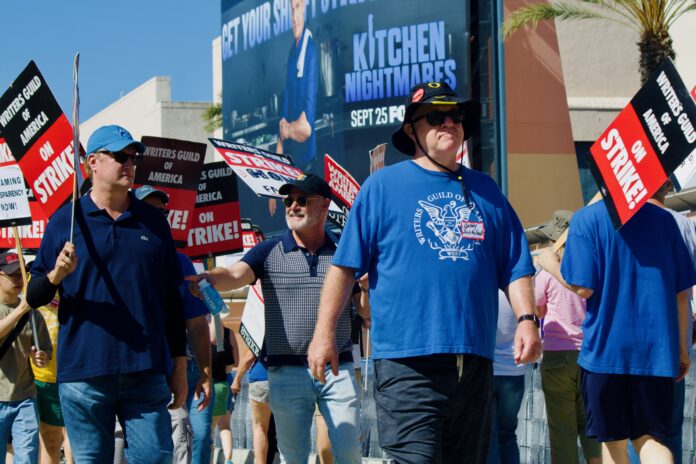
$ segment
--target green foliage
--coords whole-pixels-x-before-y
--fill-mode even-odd
[[[214,103],[209,106],[206,110],[202,116],[205,123],[205,130],[212,133],[217,129],[222,127],[222,103]]]

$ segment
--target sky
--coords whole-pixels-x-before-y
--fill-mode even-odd
[[[72,70],[75,53],[80,52],[80,120],[84,121],[119,98],[154,76],[169,76],[172,80],[172,98],[176,101],[212,101],[212,59],[211,42],[220,32],[220,0],[120,0],[114,3],[95,0],[71,0],[63,1],[35,0],[29,1],[1,0],[0,9],[0,95],[4,92],[30,61],[34,60],[69,120],[72,116]]]

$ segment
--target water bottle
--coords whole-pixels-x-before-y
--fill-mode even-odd
[[[208,281],[203,279],[197,283],[205,304],[212,315],[214,316],[227,309],[227,306],[220,295]]]

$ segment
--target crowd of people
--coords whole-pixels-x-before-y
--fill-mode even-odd
[[[227,463],[232,461],[230,414],[244,374],[248,376],[256,464],[273,461],[273,429],[280,458],[290,464],[306,463],[311,452],[311,424],[316,421],[322,462],[361,463],[360,400],[354,361],[355,332],[370,326],[379,444],[397,463],[519,463],[520,456],[515,433],[528,368],[543,354],[540,366],[553,463],[579,462],[578,439],[588,463],[680,462],[685,376],[688,372],[692,317],[687,291],[696,283],[696,229],[693,223],[664,207],[667,184],[617,232],[602,200],[575,213],[560,210],[542,230],[550,245],[568,238],[563,246],[549,246],[531,255],[521,222],[491,177],[461,166],[455,156],[476,129],[480,104],[457,95],[445,82],[427,82],[411,88],[402,124],[392,137],[393,146],[411,159],[381,169],[364,181],[339,240],[325,230],[332,190],[321,177],[307,173],[280,187],[288,230],[253,247],[238,263],[197,274],[189,258],[176,251],[166,218],[168,194],[147,185],[133,190],[134,171],[146,148],[120,126],[101,126],[88,140],[85,163],[93,188],[76,202],[74,232],[71,236],[71,204],[59,209],[50,219],[33,265],[25,297],[19,256],[12,251],[0,254],[0,461],[11,438],[15,463],[57,462],[62,449],[69,463],[129,463],[211,462],[211,429],[218,427]],[[259,355],[237,348],[234,335],[219,329],[202,301],[198,283],[204,279],[222,292],[259,282],[264,298],[265,326],[263,346]]]

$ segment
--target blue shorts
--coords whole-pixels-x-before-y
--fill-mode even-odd
[[[604,442],[629,439],[633,440],[645,435],[649,435],[662,442],[671,436],[671,417],[674,399],[674,378],[668,377],[594,373],[581,368],[580,382],[586,415],[586,436],[596,437],[599,442]]]

